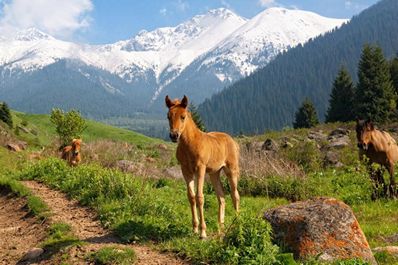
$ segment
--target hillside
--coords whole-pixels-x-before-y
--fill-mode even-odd
[[[319,116],[322,120],[328,106],[328,101],[333,81],[341,65],[345,65],[349,70],[352,76],[356,79],[357,66],[363,46],[368,43],[380,45],[387,57],[392,57],[398,50],[398,1],[392,0],[383,0],[364,11],[342,27],[308,42],[304,46],[300,45],[280,55],[268,65],[248,77],[237,82],[205,102],[198,108],[209,129],[226,131],[236,134],[243,133],[248,134],[261,133],[268,129],[280,129],[287,126],[291,126],[295,112],[305,97],[309,97],[315,104]]]
[[[94,121],[90,120],[86,120],[86,125],[87,127],[83,133],[82,139],[86,142],[90,142],[101,139],[104,140],[118,141],[136,145],[149,145],[163,142],[162,140],[151,138],[135,132],[128,130],[115,127]],[[49,115],[39,114],[32,114],[17,112],[13,112],[14,120],[15,124],[19,124],[23,121],[26,121],[28,125],[25,127],[33,133],[24,133],[21,129],[20,132],[21,137],[29,140],[38,142],[41,145],[47,145],[53,142],[56,138],[55,126],[50,122]]]

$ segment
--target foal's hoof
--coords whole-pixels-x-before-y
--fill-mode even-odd
[[[200,236],[201,241],[202,240],[206,240],[207,238],[207,237],[206,233],[204,233],[202,232]]]

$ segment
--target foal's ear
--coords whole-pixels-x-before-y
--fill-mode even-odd
[[[180,104],[183,108],[186,108],[188,105],[188,99],[186,95],[185,94]]]
[[[371,120],[369,118],[366,122],[366,126],[367,130],[374,130],[374,126]]]
[[[166,106],[169,108],[170,108],[175,105],[173,101],[171,100],[170,99],[168,95],[167,95],[165,99]]]

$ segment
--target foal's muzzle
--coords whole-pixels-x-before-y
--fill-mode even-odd
[[[169,136],[172,141],[173,142],[177,142],[179,138],[180,134],[179,136],[179,133],[175,132],[170,132]]]
[[[368,149],[368,145],[364,143],[358,143],[357,145],[359,149],[365,150],[366,151]]]

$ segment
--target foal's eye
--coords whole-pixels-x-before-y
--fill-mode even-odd
[[[185,120],[186,117],[185,116],[181,116],[181,120]]]

